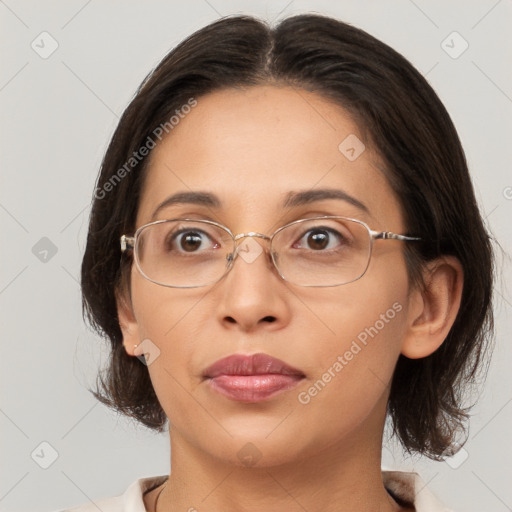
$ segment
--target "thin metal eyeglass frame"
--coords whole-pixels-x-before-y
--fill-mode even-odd
[[[180,218],[160,220],[143,225],[136,230],[133,236],[123,235],[120,238],[121,252],[123,253],[130,249],[134,250],[134,257],[137,268],[141,275],[149,281],[161,286],[176,288],[195,288],[207,286],[218,282],[232,269],[238,253],[238,248],[237,241],[247,237],[255,237],[262,238],[270,242],[269,254],[270,252],[272,262],[278,274],[283,280],[302,287],[329,287],[340,286],[354,282],[362,278],[366,272],[369,266],[373,250],[373,244],[375,240],[419,241],[421,238],[398,234],[388,231],[376,231],[371,229],[365,222],[352,218],[340,216],[319,216],[315,217],[299,219],[280,227],[271,236],[256,232],[241,233],[234,235],[229,228],[219,223],[205,219]],[[368,256],[368,260],[363,272],[357,277],[349,281],[343,283],[328,285],[301,285],[288,280],[281,272],[275,260],[274,253],[272,250],[272,240],[282,230],[292,225],[304,222],[322,219],[332,219],[345,220],[357,223],[363,226],[369,234],[370,242]],[[221,276],[216,280],[205,284],[185,286],[167,285],[152,279],[145,274],[142,269],[135,249],[138,237],[143,230],[148,227],[154,225],[177,221],[203,223],[215,226],[227,232],[233,240],[235,246],[233,252],[229,254],[229,265]]]

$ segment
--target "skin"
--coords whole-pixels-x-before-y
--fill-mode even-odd
[[[164,288],[143,278],[133,264],[131,278],[132,298],[119,297],[118,310],[127,354],[136,355],[134,345],[149,337],[161,353],[148,368],[155,391],[169,419],[172,474],[158,502],[158,510],[289,511],[404,511],[387,493],[382,482],[380,463],[383,426],[392,373],[400,353],[412,358],[425,357],[438,348],[447,335],[459,307],[462,284],[462,269],[455,258],[441,258],[424,271],[427,287],[425,292],[411,288],[404,261],[402,241],[375,241],[371,263],[364,277],[352,283],[332,288],[304,288],[283,281],[272,266],[266,251],[249,264],[239,257],[230,273],[216,284],[194,289]],[[349,161],[337,147],[350,134],[363,135],[346,111],[315,94],[287,87],[259,86],[243,90],[218,91],[198,99],[198,104],[153,151],[137,217],[136,228],[150,222],[155,207],[172,193],[191,191],[215,192],[223,203],[219,209],[189,204],[173,205],[158,213],[158,219],[193,216],[218,221],[237,233],[254,231],[269,234],[287,222],[313,215],[341,215],[364,220],[372,229],[406,233],[399,202],[380,169],[384,164],[370,146],[354,161]],[[238,403],[213,391],[201,377],[203,370],[218,359],[235,353],[248,354],[264,352],[300,369],[306,376],[296,387],[261,403]],[[397,302],[403,308],[307,405],[298,402],[298,393],[308,390],[351,344],[366,327],[371,326]],[[285,211],[281,204],[287,192],[317,188],[340,188],[363,203],[370,209],[368,215],[346,201],[328,199]],[[251,467],[244,465],[237,454],[249,443],[253,444],[259,461]],[[152,511],[161,486],[144,495],[146,510]]]

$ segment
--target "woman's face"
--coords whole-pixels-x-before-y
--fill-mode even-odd
[[[275,465],[320,453],[326,449],[359,452],[363,446],[379,446],[390,382],[407,326],[409,291],[402,241],[376,241],[368,270],[360,280],[336,287],[300,287],[282,280],[265,251],[259,253],[254,243],[267,247],[261,238],[245,238],[255,258],[237,258],[231,271],[218,283],[204,287],[184,289],[163,287],[144,279],[133,264],[131,278],[133,317],[125,320],[132,335],[124,338],[127,351],[133,355],[133,344],[148,339],[159,354],[148,367],[155,392],[170,421],[171,439],[176,445],[240,465]],[[196,105],[153,151],[137,217],[136,227],[156,220],[185,217],[215,220],[236,233],[260,232],[268,235],[288,222],[317,215],[337,215],[360,219],[374,229],[404,233],[404,225],[398,200],[381,172],[378,155],[360,145],[361,132],[343,109],[312,93],[285,87],[260,86],[242,90],[226,90],[198,98]],[[268,393],[268,379],[257,377],[205,378],[205,372],[215,361],[233,355],[267,354],[300,371],[293,377],[276,376],[277,393]],[[282,206],[289,195],[321,189],[342,191],[366,206],[338,198],[319,199],[290,207]],[[219,206],[177,202],[164,208],[153,218],[155,208],[174,193],[203,191],[218,197]],[[237,392],[238,386],[248,386],[249,392]]]

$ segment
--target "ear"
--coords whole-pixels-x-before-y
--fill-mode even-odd
[[[123,344],[128,355],[132,356],[136,356],[140,355],[140,350],[137,351],[136,347],[141,341],[138,324],[135,318],[131,301],[128,300],[123,293],[120,292],[116,294],[117,311],[119,322],[123,337]]]
[[[450,256],[443,256],[428,264],[423,276],[425,285],[424,289],[416,288],[411,292],[408,311],[408,325],[406,334],[403,341],[401,354],[412,359],[427,357],[440,347],[446,338],[454,322],[460,307],[463,285],[463,271],[462,266],[457,258]]]

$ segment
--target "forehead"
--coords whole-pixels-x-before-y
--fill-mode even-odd
[[[370,216],[375,219],[382,215],[386,209],[398,214],[399,205],[381,170],[382,165],[378,156],[363,141],[359,128],[344,109],[313,93],[289,87],[259,86],[246,89],[226,89],[198,98],[196,106],[180,118],[179,122],[152,152],[138,216],[137,224],[148,222],[154,210],[166,197],[177,192],[211,191],[221,199],[221,209],[254,216],[259,213],[276,214],[292,191],[331,188],[340,189],[364,203],[369,201]]]

